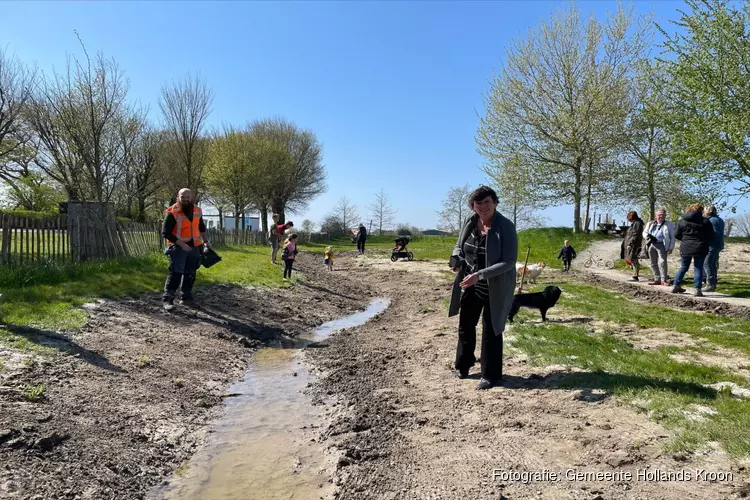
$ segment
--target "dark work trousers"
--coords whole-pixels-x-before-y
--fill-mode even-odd
[[[572,260],[568,260],[563,258],[562,263],[563,261],[564,269],[565,270],[569,270],[571,265]]]
[[[284,278],[288,278],[287,277],[291,278],[293,265],[294,261],[293,259],[288,259],[286,260],[285,261]]]
[[[177,291],[181,286],[181,295],[183,299],[188,299],[192,298],[192,289],[195,282],[197,270],[200,264],[200,247],[194,247],[188,252],[184,251],[178,246],[174,245],[170,249],[168,254],[170,262],[169,269],[169,275],[165,284],[163,300],[174,300]]]
[[[366,238],[359,238],[357,241],[357,248],[359,252],[359,253],[363,254],[365,251],[365,246]]]
[[[503,335],[495,335],[493,329],[489,302],[477,297],[473,287],[464,291],[461,300],[461,305],[459,315],[459,330],[455,366],[457,370],[467,372],[476,360],[474,353],[476,344],[476,335],[477,325],[481,315],[483,324],[481,350],[481,377],[494,382],[500,381],[502,375]]]

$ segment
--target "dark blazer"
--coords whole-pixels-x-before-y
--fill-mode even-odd
[[[515,266],[518,253],[518,243],[516,229],[511,221],[496,211],[486,238],[486,249],[487,267],[479,271],[480,278],[487,279],[488,283],[490,307],[493,329],[496,335],[500,335],[504,330],[506,321],[513,302],[516,280],[516,270]],[[466,275],[462,267],[456,274],[453,285],[449,309],[449,316],[453,316],[459,313],[462,290],[459,285]],[[463,260],[463,245],[476,223],[478,216],[474,215],[465,221],[452,254]]]

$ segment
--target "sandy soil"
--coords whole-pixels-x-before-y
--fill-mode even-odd
[[[577,499],[584,498],[640,498],[644,499],[733,498],[746,495],[744,464],[733,461],[721,451],[707,449],[704,454],[663,454],[661,448],[672,434],[643,414],[599,391],[558,389],[553,383],[569,371],[561,366],[530,368],[522,355],[505,355],[504,386],[481,392],[476,390],[476,370],[468,380],[455,379],[450,369],[454,355],[457,319],[446,317],[444,300],[450,289],[437,263],[431,272],[414,272],[407,263],[370,262],[362,258],[348,270],[351,278],[370,283],[380,295],[392,297],[392,307],[368,325],[333,335],[328,347],[307,353],[321,377],[310,389],[319,404],[326,405],[329,421],[320,434],[340,456],[334,479],[339,499],[463,498],[480,499],[521,498]],[[493,470],[528,472],[631,472],[633,480],[584,481],[563,479],[534,481],[528,484],[518,480],[493,479]],[[693,472],[693,481],[660,481],[636,480],[639,469]],[[695,469],[732,473],[732,481],[707,482],[695,480]],[[505,334],[512,337],[513,326]]]

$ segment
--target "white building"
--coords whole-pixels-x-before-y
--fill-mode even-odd
[[[209,204],[202,205],[203,211],[203,217],[206,224],[207,228],[220,228],[220,222],[219,213],[216,208]],[[260,220],[259,216],[251,216],[246,214],[244,218],[245,220],[245,228],[252,231],[260,231]],[[235,218],[233,212],[224,212],[223,217],[224,229],[229,230],[235,230]],[[242,229],[242,220],[240,217],[239,222],[239,228]]]

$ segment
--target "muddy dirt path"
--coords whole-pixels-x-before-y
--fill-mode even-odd
[[[335,496],[345,499],[496,499],[503,498],[593,499],[638,498],[646,499],[735,498],[746,494],[744,465],[728,458],[722,451],[710,451],[702,455],[664,454],[660,449],[672,434],[634,409],[607,396],[586,390],[556,388],[555,381],[569,372],[562,366],[532,368],[522,355],[506,355],[504,363],[504,386],[481,392],[475,389],[478,379],[474,369],[469,380],[457,380],[451,372],[456,339],[457,318],[447,318],[445,302],[450,286],[440,272],[444,266],[418,263],[426,272],[414,271],[408,262],[390,263],[367,259],[342,259],[340,264],[351,279],[369,283],[379,295],[391,297],[391,308],[369,324],[333,335],[325,348],[306,353],[320,377],[310,390],[318,404],[326,406],[328,424],[322,427],[321,436],[339,456],[334,482],[338,487]],[[658,481],[644,471],[691,472],[692,481]],[[493,469],[539,474],[529,482],[506,476],[493,480]],[[731,480],[711,482],[695,478],[697,469],[732,475]],[[584,480],[575,474],[598,472],[612,474],[603,480]],[[506,334],[512,337],[512,325]]]
[[[38,362],[22,362],[29,356],[8,350],[1,359],[7,361],[0,377],[0,499],[137,499],[184,462],[204,440],[208,424],[223,411],[222,399],[228,385],[244,375],[250,355],[260,346],[309,331],[312,327],[362,308],[372,297],[366,286],[338,279],[324,270],[318,259],[302,254],[297,267],[305,272],[308,279],[284,290],[252,289],[223,286],[197,290],[198,309],[179,308],[171,315],[162,311],[159,294],[137,300],[103,303],[91,309],[89,322],[80,330],[69,332],[51,332],[8,326],[21,336],[60,350],[59,356],[37,356]],[[21,387],[43,385],[43,399],[30,402]]]

